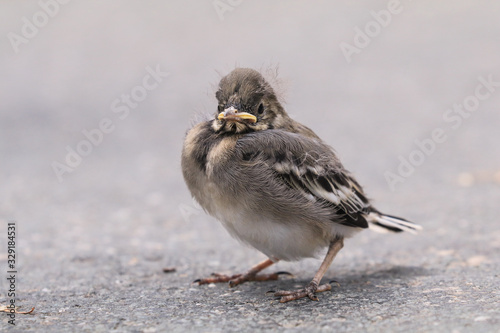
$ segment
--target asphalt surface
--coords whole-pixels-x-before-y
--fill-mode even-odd
[[[0,2],[0,182],[0,269],[0,306],[9,304],[8,222],[16,223],[15,300],[20,312],[36,308],[31,314],[16,314],[14,327],[7,313],[1,315],[0,330],[10,332],[251,332],[259,331],[324,332],[500,332],[500,203],[500,85],[499,5],[491,2],[457,1],[402,1],[388,18],[388,1],[320,3],[292,1],[265,2],[233,1],[229,8],[212,1],[151,3],[124,1],[59,3],[48,1]],[[265,291],[300,287],[311,280],[321,261],[316,259],[277,264],[275,268],[295,274],[276,282],[248,283],[230,289],[226,284],[197,286],[190,282],[213,272],[237,273],[264,259],[263,255],[238,243],[215,221],[193,203],[181,176],[180,155],[184,133],[193,122],[213,115],[216,109],[214,90],[221,76],[238,65],[260,69],[270,77],[279,64],[279,78],[271,80],[284,97],[286,110],[332,145],[380,210],[415,221],[425,228],[419,235],[388,235],[365,231],[348,241],[325,276],[325,281],[336,280],[341,285],[319,295],[319,303],[305,299],[283,305]],[[356,34],[367,27],[372,30],[364,37]],[[346,58],[342,50],[358,49]],[[163,268],[176,268],[165,274]]]

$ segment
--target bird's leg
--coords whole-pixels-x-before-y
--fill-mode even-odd
[[[247,281],[260,281],[277,280],[279,275],[284,274],[290,274],[286,272],[279,272],[271,274],[256,274],[275,263],[272,260],[268,259],[251,268],[249,271],[244,274],[236,274],[231,276],[213,273],[211,277],[194,281],[194,283],[198,283],[199,285],[213,283],[225,282],[229,282],[230,287],[232,287]]]
[[[343,245],[343,237],[338,237],[330,243],[328,251],[319,269],[311,282],[303,289],[292,291],[279,291],[274,293],[274,296],[281,297],[280,302],[283,303],[302,298],[307,297],[312,300],[319,301],[315,293],[318,292],[328,291],[332,288],[330,284],[319,285],[322,278],[334,259],[338,252],[342,249]]]

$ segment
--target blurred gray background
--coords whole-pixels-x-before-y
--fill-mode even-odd
[[[22,311],[36,306],[34,314],[15,316],[18,331],[132,331],[136,332],[187,331],[330,331],[497,332],[499,328],[500,227],[498,223],[500,195],[500,86],[479,87],[481,78],[500,83],[500,4],[492,1],[401,1],[387,19],[392,1],[146,1],[1,1],[0,10],[0,267],[7,274],[6,221],[17,222],[17,303]],[[292,271],[295,277],[275,282],[249,283],[230,289],[225,285],[195,286],[190,282],[213,272],[241,272],[264,258],[259,252],[240,245],[192,201],[182,178],[179,159],[184,135],[193,122],[213,116],[216,110],[215,91],[219,78],[238,66],[259,69],[268,76],[286,102],[285,109],[335,148],[347,168],[355,174],[380,210],[416,221],[426,228],[418,235],[382,235],[367,231],[348,241],[324,279],[336,279],[342,286],[320,296],[320,303],[303,300],[283,305],[265,294],[266,290],[294,288],[310,281],[321,261],[310,259],[295,263],[279,263],[275,269]],[[397,175],[401,159],[413,158],[420,164],[391,187],[386,179],[387,171]],[[427,156],[419,152],[415,140],[428,142],[436,128],[446,136]],[[464,117],[452,111],[453,105],[474,101],[477,88],[486,96]],[[85,131],[93,133],[104,122],[111,131],[94,137],[97,144],[86,144]],[[0,279],[0,306],[8,303],[6,279]],[[357,43],[366,43],[347,58],[340,47]],[[67,152],[81,149],[86,155],[68,165]],[[154,70],[162,73],[157,83],[148,76]],[[164,267],[176,267],[176,273],[162,273]],[[10,326],[6,315],[0,322],[2,329]],[[371,38],[358,36],[368,27]],[[121,100],[132,95],[129,106]],[[145,79],[151,90],[142,88]]]

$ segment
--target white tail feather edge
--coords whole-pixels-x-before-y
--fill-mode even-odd
[[[371,223],[369,227],[375,231],[380,232],[391,232],[390,228],[397,229],[401,231],[406,231],[411,233],[416,234],[418,230],[422,230],[421,226],[405,220],[394,217],[381,214],[374,212],[368,213],[367,220]]]

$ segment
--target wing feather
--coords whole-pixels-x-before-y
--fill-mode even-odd
[[[357,227],[368,228],[368,223],[364,216],[370,212],[370,203],[363,193],[361,186],[354,180],[340,162],[331,148],[317,139],[305,137],[298,134],[277,130],[268,130],[264,137],[261,132],[257,135],[248,134],[238,141],[243,150],[258,149],[261,157],[275,173],[278,178],[290,188],[299,192],[310,201],[316,201],[332,209],[336,214],[335,222],[339,222],[337,217],[341,216],[341,224]]]

